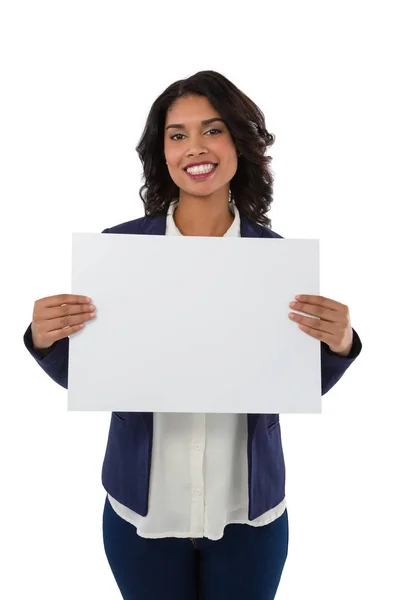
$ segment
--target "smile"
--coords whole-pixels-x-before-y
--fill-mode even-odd
[[[211,176],[215,171],[217,167],[217,165],[211,165],[211,164],[208,166],[194,169],[192,173],[187,170],[185,170],[186,173],[191,179],[196,180],[203,180]]]

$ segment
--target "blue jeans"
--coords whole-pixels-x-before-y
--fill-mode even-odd
[[[288,552],[288,521],[287,510],[276,520],[266,526],[254,527],[244,524],[230,524],[226,526],[223,537],[219,540],[213,541],[206,538],[167,538],[147,539],[139,536],[135,527],[117,515],[106,496],[103,517],[103,536],[105,552],[113,574],[124,600],[274,600]]]

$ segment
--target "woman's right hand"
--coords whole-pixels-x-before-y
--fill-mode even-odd
[[[72,334],[82,329],[86,321],[91,320],[95,317],[95,308],[91,303],[91,299],[84,296],[71,294],[61,294],[40,299],[35,301],[31,326],[33,346],[37,350],[50,348],[55,342]]]

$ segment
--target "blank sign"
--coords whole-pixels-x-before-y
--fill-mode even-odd
[[[320,342],[299,329],[298,324],[288,319],[289,303],[298,294],[319,294],[319,240],[265,238],[232,238],[86,233],[72,233],[72,293],[90,296],[97,309],[96,318],[70,337],[68,410],[81,410],[212,413],[321,413]]]

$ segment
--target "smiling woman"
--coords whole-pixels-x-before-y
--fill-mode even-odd
[[[205,203],[208,207],[207,214],[219,219],[225,214],[224,227],[229,221],[228,201],[234,202],[241,214],[253,222],[270,227],[271,221],[267,215],[272,202],[273,176],[269,164],[272,158],[265,155],[265,150],[275,142],[275,136],[266,129],[263,113],[248,96],[222,75],[214,71],[203,71],[170,85],[155,101],[150,110],[142,136],[136,148],[144,168],[143,174],[145,182],[140,191],[147,216],[166,215],[173,200],[180,200],[175,216],[183,229],[183,215],[185,214],[186,234],[193,220],[201,221]],[[198,169],[187,171],[188,167],[198,165]]]
[[[286,477],[279,414],[138,412],[113,412],[102,470],[102,483],[107,492],[103,515],[103,539],[107,558],[123,598],[196,600],[200,588],[203,597],[224,600],[274,600],[288,552],[288,520],[285,485]],[[276,240],[282,237],[271,229],[268,214],[272,200],[272,175],[269,168],[270,157],[263,155],[274,139],[265,126],[263,113],[246,95],[218,72],[204,71],[170,85],[152,105],[137,151],[143,164],[145,182],[140,191],[147,215],[106,229],[101,233],[170,236],[195,235]],[[32,322],[24,336],[25,345],[46,373],[63,387],[68,387],[69,337],[91,319],[94,308],[89,297],[74,295],[57,295],[35,301]],[[327,298],[307,293],[300,294],[292,308],[306,314],[294,314],[293,325],[321,341],[321,393],[328,392],[361,352],[361,341],[351,326],[348,306]],[[180,352],[189,353],[198,371],[192,381],[178,357],[172,365],[163,395],[167,399],[175,397],[181,380],[185,378],[185,401],[206,371],[204,361],[183,342]],[[232,365],[221,374],[229,383],[224,394],[226,404],[241,367],[241,356],[248,348],[246,313],[241,331],[234,320],[232,330],[240,345],[224,353]],[[191,310],[190,323],[198,324],[198,310],[186,304],[182,293],[175,313],[180,318],[182,306]],[[211,346],[220,334],[217,317],[212,324],[208,318],[206,334]],[[134,329],[131,334],[133,352],[130,361],[147,346]],[[147,337],[159,344],[160,336],[155,319],[150,318]],[[156,310],[168,321],[170,314],[163,314],[163,296],[148,298],[156,304]],[[159,376],[159,358],[147,355],[154,377]],[[250,377],[245,375],[245,402],[251,392]],[[193,327],[189,335],[195,349],[200,344]],[[207,380],[207,395],[216,385],[211,378]],[[200,286],[199,291],[207,302],[213,301]],[[253,311],[252,298],[243,310]],[[144,392],[139,390],[126,390],[127,395]],[[176,336],[176,328],[168,336],[168,341]],[[224,286],[223,272],[216,275]],[[172,355],[170,346],[161,356]],[[110,360],[120,361],[118,351]],[[272,393],[266,380],[266,395]]]

